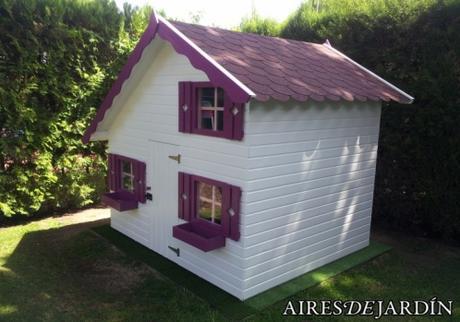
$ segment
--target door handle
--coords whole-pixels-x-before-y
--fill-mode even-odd
[[[168,157],[173,160],[178,161],[176,162],[180,164],[181,159],[181,155],[179,154],[177,155],[169,155]]]

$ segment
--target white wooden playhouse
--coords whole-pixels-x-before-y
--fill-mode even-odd
[[[83,141],[108,140],[110,192],[103,196],[104,202],[112,207],[111,222],[112,227],[242,300],[365,247],[369,244],[372,203],[382,101],[411,102],[413,98],[350,59],[326,43],[317,44],[252,35],[196,25],[168,21],[153,14],[149,25],[85,133]]]

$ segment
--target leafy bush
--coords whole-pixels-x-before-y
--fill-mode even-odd
[[[323,42],[327,39],[337,48],[380,75],[416,97],[413,105],[384,104],[382,118],[374,204],[374,218],[377,223],[401,230],[409,230],[426,235],[460,239],[460,129],[459,125],[460,119],[460,1],[416,0],[324,0],[304,3],[280,27],[279,33],[282,37],[306,41]],[[241,30],[259,32],[258,27],[251,25],[248,29],[244,20]]]

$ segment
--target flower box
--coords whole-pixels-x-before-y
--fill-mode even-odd
[[[225,238],[220,232],[210,229],[206,224],[201,222],[197,220],[198,221],[189,222],[184,224],[178,225],[173,227],[173,237],[174,237],[195,247],[205,252],[217,249],[225,246]]]
[[[103,203],[120,212],[138,208],[138,201],[134,199],[133,195],[128,192],[120,191],[115,192],[107,193],[102,195],[101,199]]]

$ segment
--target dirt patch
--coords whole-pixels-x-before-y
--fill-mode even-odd
[[[88,227],[92,227],[91,222],[97,222],[104,219],[108,221],[110,217],[110,208],[90,208],[92,209],[87,209],[76,213],[68,214],[59,217],[46,219],[44,220],[52,220],[61,225],[70,225],[74,224],[83,223],[88,224]]]
[[[124,293],[134,289],[144,281],[144,279],[152,273],[145,265],[133,263],[122,263],[111,260],[102,259],[95,262],[86,269],[84,276],[86,284],[103,291],[112,294]]]

